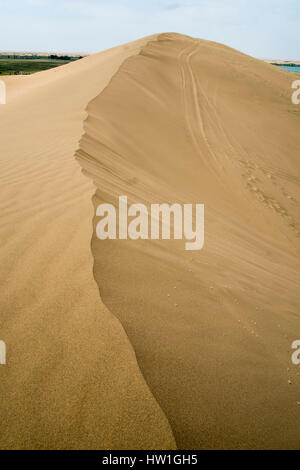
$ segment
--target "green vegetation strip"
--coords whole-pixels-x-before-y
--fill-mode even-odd
[[[61,57],[53,55],[48,57],[34,56],[8,56],[0,55],[0,75],[17,75],[30,74],[54,68],[59,66],[64,65],[72,61],[80,59],[82,57],[71,57],[65,56]]]

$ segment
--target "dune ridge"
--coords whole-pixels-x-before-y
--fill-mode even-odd
[[[118,195],[127,195],[130,202],[153,203],[204,203],[206,208],[206,243],[203,252],[186,253],[180,241],[99,241],[94,234],[97,220],[95,216],[92,249],[94,260],[94,275],[103,301],[121,322],[135,350],[140,367],[150,389],[168,418],[179,448],[296,449],[299,445],[297,432],[300,422],[299,406],[299,369],[291,365],[291,345],[299,328],[299,195],[300,112],[291,102],[291,77],[289,73],[220,44],[169,33],[160,35],[143,46],[138,54],[127,58],[102,92],[90,102],[83,138],[76,156],[85,173],[97,186],[93,197],[94,211],[101,202],[117,203]]]
[[[0,197],[1,213],[0,236],[1,240],[0,261],[1,296],[0,339],[7,343],[7,366],[0,366],[0,449],[172,449],[176,447],[168,421],[149,390],[140,372],[133,349],[120,323],[103,305],[91,271],[93,261],[90,249],[93,184],[82,175],[74,156],[81,135],[86,106],[108,83],[121,64],[128,56],[136,54],[149,39],[144,39],[94,55],[60,68],[24,77],[4,77],[7,87],[7,105],[0,107],[0,168],[1,176]]]

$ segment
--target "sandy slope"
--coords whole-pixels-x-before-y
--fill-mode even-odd
[[[94,185],[82,175],[74,156],[82,131],[82,123],[86,115],[84,110],[89,101],[107,85],[111,77],[126,58],[139,52],[141,46],[146,43],[146,39],[86,58],[70,65],[28,77],[7,77],[8,105],[0,107],[0,202],[1,212],[0,243],[0,339],[6,341],[8,365],[0,367],[0,448],[173,448],[175,444],[168,422],[147,387],[139,370],[133,350],[120,324],[102,304],[92,273],[92,257],[90,247],[93,211],[91,200]]]
[[[299,202],[300,107],[291,104],[291,74],[221,45],[166,33],[146,45],[139,54],[126,60],[109,85],[88,107],[89,117],[77,156],[84,170],[97,185],[94,206],[104,201],[115,202],[119,195],[128,195],[131,202],[203,202],[206,209],[206,244],[202,252],[184,252],[184,242],[100,241],[93,236],[92,247],[95,262],[94,272],[104,303],[121,321],[135,349],[140,366],[149,386],[168,418],[180,448],[299,448],[300,406],[300,385],[299,368],[291,364],[291,344],[300,335],[299,294]]]

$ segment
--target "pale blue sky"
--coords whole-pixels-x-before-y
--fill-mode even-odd
[[[97,52],[153,33],[174,31],[223,43],[259,58],[271,58],[300,60],[300,0],[0,0],[0,50],[19,51],[44,51]]]

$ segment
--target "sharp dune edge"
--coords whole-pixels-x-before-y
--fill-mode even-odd
[[[89,104],[85,132],[76,155],[84,171],[95,183],[94,209],[102,202],[117,203],[118,195],[127,195],[130,203],[205,203],[205,248],[200,252],[186,252],[182,241],[99,241],[95,236],[96,216],[92,243],[94,274],[104,303],[120,320],[136,352],[138,362],[148,385],[169,420],[179,448],[294,449],[299,447],[300,410],[298,405],[300,385],[299,369],[291,364],[291,345],[300,332],[299,297],[299,200],[300,109],[291,103],[291,87],[293,75],[222,45],[175,34],[162,34],[144,44],[140,52],[124,61],[108,86]]]
[[[7,366],[0,366],[0,449],[129,449],[176,448],[169,424],[145,383],[137,364],[133,350],[120,324],[102,303],[93,276],[93,261],[90,248],[93,211],[91,201],[94,186],[82,174],[74,154],[83,131],[82,123],[86,116],[85,109],[89,101],[105,87],[124,60],[138,52],[147,39],[143,39],[84,59],[79,62],[28,77],[7,77],[7,105],[0,107],[1,236],[0,263],[1,293],[1,339],[7,343]]]
[[[89,57],[69,65],[27,77],[7,77],[8,105],[0,107],[1,216],[1,339],[7,343],[8,365],[0,368],[0,448],[90,448],[101,449],[165,448],[190,448],[297,448],[299,423],[299,370],[291,365],[291,344],[299,330],[299,190],[300,112],[291,102],[291,75],[224,46],[175,34],[157,35]],[[133,202],[204,202],[206,210],[205,248],[202,252],[185,253],[183,242],[98,241],[93,235],[91,248],[93,209],[101,202],[113,202],[124,193]],[[83,176],[73,154],[81,141],[76,156],[84,171],[96,184],[96,194],[90,179]]]

